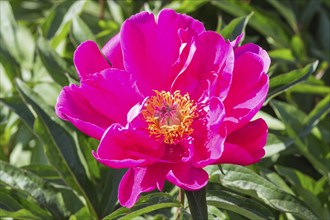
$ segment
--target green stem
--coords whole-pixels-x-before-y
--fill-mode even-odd
[[[206,199],[206,189],[205,187],[201,189],[196,191],[189,191],[185,190],[186,195],[188,200],[190,210],[192,218],[192,220],[206,220],[208,219],[208,215]]]

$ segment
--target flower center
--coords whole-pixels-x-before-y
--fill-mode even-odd
[[[162,91],[160,92],[155,90],[156,95],[152,96],[146,101],[142,114],[144,118],[148,124],[148,129],[151,135],[153,135],[157,138],[163,138],[164,143],[168,144],[172,144],[176,143],[180,140],[186,135],[190,135],[193,131],[191,127],[193,120],[198,116],[197,109],[197,105],[190,98],[188,93],[182,96],[178,90],[173,93]]]

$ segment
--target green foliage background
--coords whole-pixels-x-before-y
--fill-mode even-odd
[[[269,125],[269,136],[266,148],[266,155],[260,163],[247,167],[222,165],[223,174],[216,165],[208,167],[210,179],[207,189],[209,219],[279,219],[283,220],[306,219],[330,219],[329,209],[330,125],[329,115],[330,105],[329,59],[330,45],[330,23],[329,18],[330,0],[206,0],[156,1],[110,0],[106,1],[14,0],[1,0],[0,5],[1,26],[0,81],[0,128],[1,132],[0,165],[0,217],[11,217],[15,219],[165,219],[190,219],[187,203],[178,189],[168,184],[164,191],[144,194],[133,209],[120,208],[117,201],[117,186],[125,170],[112,170],[96,162],[90,153],[99,143],[78,131],[70,124],[59,120],[54,113],[54,105],[62,86],[78,82],[72,60],[73,53],[78,44],[88,39],[94,40],[101,46],[112,36],[118,32],[123,21],[130,16],[142,10],[156,12],[166,7],[172,8],[181,13],[186,13],[203,22],[207,29],[216,31],[231,40],[245,31],[245,42],[255,42],[267,50],[272,60],[270,72],[270,92],[266,103],[258,117],[263,117]]]

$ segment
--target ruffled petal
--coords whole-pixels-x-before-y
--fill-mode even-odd
[[[205,120],[199,120],[194,123],[193,127],[195,132],[193,133],[194,143],[194,154],[193,161],[194,166],[199,167],[204,167],[210,164],[219,159],[222,153],[225,139],[226,137],[226,128],[222,124],[225,114],[223,105],[221,101],[218,97],[212,97],[209,101],[208,105],[204,109],[205,112],[207,112],[207,116]]]
[[[208,181],[208,175],[206,171],[205,171],[201,168],[196,168],[192,166],[188,163],[179,163],[172,167],[169,173],[167,174],[166,179],[175,185],[176,185],[185,190],[196,190],[200,189],[206,185]]]
[[[130,76],[127,72],[114,69],[107,69],[99,73],[90,75],[88,79],[81,80],[81,86],[71,85],[63,89],[57,101],[56,108],[56,112],[59,117],[72,123],[79,129],[85,133],[100,140],[105,130],[113,123],[116,122],[124,125],[128,122],[126,116],[131,107],[143,99]]]
[[[149,165],[157,161],[164,154],[164,150],[159,142],[154,141],[153,139],[149,137],[148,133],[128,129],[118,124],[112,124],[107,130],[103,136],[100,143],[96,153],[93,152],[94,157],[100,162],[107,166],[114,168],[128,168],[138,166],[144,166]]]
[[[257,45],[252,43],[248,43],[244,45],[236,48],[235,51],[235,57],[236,59],[243,54],[247,52],[251,52],[260,56],[263,61],[263,69],[262,71],[266,73],[268,71],[271,61],[269,56],[267,52],[263,49]]]
[[[135,84],[134,80],[132,80],[132,76],[127,72],[115,69],[106,69],[99,74],[95,74],[88,79],[81,81],[81,93],[84,97],[100,114],[104,115],[114,121],[121,124],[125,125],[127,122],[127,114],[131,107],[137,103],[143,100],[143,98]]]
[[[60,118],[64,120],[69,121],[73,124],[80,130],[90,136],[97,139],[101,139],[104,132],[113,122],[111,119],[99,113],[84,97],[81,93],[81,89],[73,84],[63,88],[59,96],[55,107],[56,113]]]
[[[269,86],[268,77],[265,72],[268,68],[267,60],[263,56],[267,56],[267,54],[262,56],[253,52],[249,51],[242,52],[239,46],[235,51],[235,68],[234,70],[232,84],[224,103],[226,110],[226,117],[225,122],[228,132],[229,133],[243,126],[250,121],[261,107],[267,95]],[[240,51],[236,54],[236,50]],[[249,47],[243,48],[248,49]]]
[[[148,192],[153,190],[157,187],[161,191],[164,185],[165,179],[168,169],[163,165],[159,164],[152,166],[146,167],[142,167],[130,168],[127,172],[123,177],[120,183],[118,191],[118,198],[121,205],[130,208],[136,203],[142,192]]]
[[[79,45],[74,54],[74,63],[77,70],[78,74],[81,79],[85,79],[89,77],[91,75],[98,72],[111,67],[107,60],[104,58],[98,47],[96,43],[92,41],[85,41]]]
[[[123,62],[123,58],[122,51],[120,43],[120,34],[118,34],[113,37],[106,43],[102,49],[102,52],[105,56],[110,62],[112,67],[115,68],[119,69],[124,70]]]
[[[218,34],[211,31],[207,31],[194,38],[193,44],[190,48],[189,55],[183,68],[173,83],[172,90],[181,90],[183,93],[188,92],[193,100],[199,100],[206,90],[210,90],[211,95],[218,96],[222,100],[225,98],[229,90],[232,78],[232,74],[234,61],[234,54],[231,45],[227,42]]]
[[[133,16],[124,22],[121,31],[121,44],[123,52],[124,62],[124,66],[127,71],[134,74],[137,78],[138,86],[145,95],[152,95],[152,89],[163,90],[169,90],[170,83],[172,79],[169,76],[173,64],[178,59],[180,50],[181,42],[178,33],[178,29],[189,29],[193,31],[189,34],[196,34],[204,31],[203,25],[199,22],[186,15],[180,15],[169,9],[165,9],[160,12],[157,23],[152,13],[142,12]]]
[[[267,125],[263,119],[258,119],[247,124],[243,127],[233,132],[227,137],[223,152],[221,158],[214,164],[222,164],[226,163],[244,165],[249,165],[257,162],[263,157],[265,153],[264,148],[267,139],[268,129]]]

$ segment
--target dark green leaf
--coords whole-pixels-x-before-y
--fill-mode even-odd
[[[315,71],[319,61],[315,61],[315,62],[308,65],[303,68],[304,69],[298,70],[294,70],[288,73],[277,76],[270,79],[270,87],[268,95],[267,102],[273,98],[278,95],[297,84],[307,79],[309,75],[313,73]]]
[[[28,127],[32,129],[33,128],[34,120],[34,116],[26,105],[21,99],[19,96],[11,96],[13,97],[0,98],[0,102],[7,106],[8,107],[16,113]]]
[[[254,13],[253,17],[250,19],[249,24],[256,30],[268,38],[272,38],[275,42],[283,46],[289,46],[289,39],[282,22],[277,18],[266,11],[261,10],[254,7],[246,2],[242,2],[233,0],[229,0],[227,1],[212,1],[212,4],[231,14],[235,16],[246,16],[253,11]]]
[[[223,191],[207,190],[208,194],[207,201],[208,205],[214,206],[218,208],[228,210],[234,212],[243,216],[249,219],[275,219],[272,213],[264,206],[259,202],[253,200],[230,192]]]
[[[311,128],[308,126],[303,126],[303,119],[307,117],[305,113],[293,106],[283,102],[272,100],[271,105],[277,115],[282,121],[285,124],[288,135],[294,140],[296,145],[298,149],[313,165],[321,174],[327,175],[329,171],[329,167],[330,163],[329,158],[327,158],[325,143],[320,143],[315,137],[311,136],[307,136],[310,132]]]
[[[5,162],[0,161],[0,180],[4,183],[15,189],[21,190],[30,194],[34,198],[35,198],[38,203],[52,213],[53,216],[58,219],[62,219],[69,214],[63,205],[63,200],[60,193],[52,186],[39,177],[28,171],[17,168]]]
[[[23,209],[16,211],[9,211],[1,209],[0,210],[0,217],[8,218],[19,219],[39,220],[43,220],[45,218],[37,216],[31,213],[29,210]]]
[[[220,34],[226,39],[228,39],[232,41],[236,39],[239,35],[245,32],[245,29],[248,22],[251,17],[252,15],[253,17],[253,12],[249,14],[250,15],[239,17],[234,19],[220,31]],[[243,42],[243,39],[242,40]]]
[[[96,216],[94,205],[98,205],[91,201],[96,201],[96,197],[95,188],[91,186],[91,182],[87,178],[85,171],[78,154],[78,149],[72,136],[70,133],[54,120],[54,112],[50,110],[47,106],[43,107],[44,104],[37,95],[26,87],[21,81],[17,81],[17,86],[20,93],[24,98],[33,108],[39,116],[36,121],[34,126],[36,132],[44,143],[45,147],[45,151],[50,163],[55,167],[62,176],[66,183],[84,197],[92,214]]]
[[[292,195],[287,193],[268,181],[247,168],[235,165],[222,165],[226,175],[222,175],[220,171],[218,170],[211,174],[210,181],[220,183],[226,187],[230,189],[253,197],[262,201],[266,204],[273,208],[283,212],[288,212],[293,214],[302,218],[313,219],[317,219],[316,215],[301,201],[297,198]]]
[[[78,45],[83,42],[87,40],[91,40],[94,41],[96,40],[95,37],[92,32],[89,28],[80,17],[76,17],[72,20],[71,35],[76,45]]]
[[[68,85],[69,82],[67,76],[64,74],[68,72],[68,67],[65,61],[51,48],[49,44],[43,37],[39,37],[37,44],[39,55],[43,64],[52,78],[58,83],[63,86]]]
[[[283,2],[275,0],[266,0],[285,18],[290,25],[293,30],[297,33],[299,32],[298,26],[294,12],[291,8],[287,7],[289,6],[284,4],[287,2]]]

